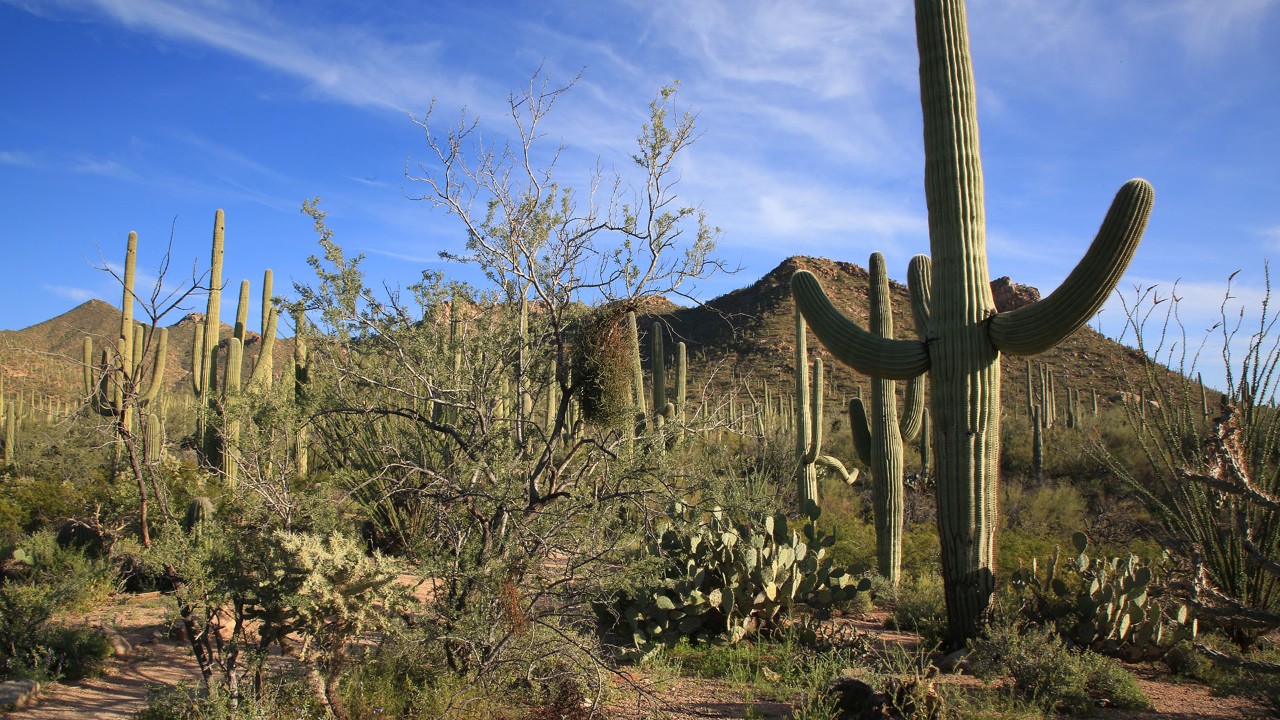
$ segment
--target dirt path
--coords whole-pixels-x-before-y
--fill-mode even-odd
[[[153,593],[141,596],[124,596],[84,619],[91,624],[104,624],[117,630],[134,649],[131,657],[111,660],[105,676],[65,685],[49,685],[34,706],[10,713],[8,717],[37,720],[124,720],[144,708],[149,687],[174,686],[181,682],[196,683],[200,680],[198,668],[187,645],[169,640],[164,636],[167,604]]]
[[[168,640],[165,635],[167,602],[154,594],[121,597],[83,620],[113,627],[134,647],[133,657],[111,661],[106,676],[67,685],[47,686],[36,705],[9,713],[6,717],[37,720],[125,720],[145,707],[149,687],[199,683],[198,669],[187,644]],[[620,697],[608,706],[610,720],[638,720],[659,717],[669,720],[704,720],[708,718],[754,718],[779,720],[789,717],[790,705],[754,696],[753,689],[716,680],[673,678],[656,681],[631,667],[620,672]],[[1133,667],[1141,685],[1155,705],[1155,712],[1102,711],[1099,716],[1108,720],[1248,720],[1271,717],[1265,710],[1245,699],[1214,697],[1208,687],[1192,682],[1174,682],[1154,664]],[[912,645],[919,639],[910,634],[884,631],[879,616],[869,620],[845,621],[862,631],[876,631],[881,642]],[[972,678],[952,678],[941,682],[979,682]]]

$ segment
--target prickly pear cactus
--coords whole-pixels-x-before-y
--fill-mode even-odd
[[[1025,610],[1034,620],[1052,625],[1063,638],[1079,646],[1132,659],[1161,656],[1180,641],[1194,639],[1198,626],[1185,604],[1157,599],[1160,589],[1152,567],[1135,556],[1106,558],[1089,556],[1086,552],[1088,542],[1084,533],[1076,533],[1072,542],[1077,556],[1060,563],[1060,553],[1056,551],[1042,577],[1036,565],[1014,571],[1011,583],[1014,588],[1031,596]]]
[[[650,542],[646,554],[661,561],[664,575],[657,585],[612,603],[619,622],[628,629],[637,650],[644,653],[662,644],[671,644],[681,640],[738,642],[751,632],[772,630],[797,602],[823,606],[847,600],[870,589],[870,581],[852,568],[835,567],[826,553],[836,539],[808,523],[799,530],[790,526],[785,514],[757,515],[737,520],[718,507],[706,514],[678,501],[658,527],[658,539]]]

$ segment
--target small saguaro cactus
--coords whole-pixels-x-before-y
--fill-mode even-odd
[[[858,397],[850,401],[850,420],[853,428],[854,446],[860,460],[869,467],[872,480],[872,503],[877,542],[877,569],[893,586],[898,584],[901,570],[904,499],[904,443],[915,439],[920,429],[924,404],[924,387],[922,377],[917,375],[906,382],[904,412],[898,417],[895,381],[872,377],[870,384],[870,414]],[[880,337],[892,339],[894,335],[892,310],[884,258],[880,253],[873,253],[869,262],[869,321],[871,332]],[[911,274],[913,301],[928,296],[927,272],[915,272]],[[925,262],[918,258],[913,262]]]
[[[1106,301],[1135,252],[1155,196],[1146,180],[1134,179],[1121,186],[1090,249],[1060,287],[1037,303],[1000,313],[994,304],[986,258],[984,196],[978,138],[975,90],[964,0],[915,0],[925,154],[925,196],[928,209],[933,296],[918,324],[925,340],[889,340],[863,330],[836,311],[811,273],[797,272],[791,281],[797,300],[816,335],[838,359],[871,376],[903,380],[930,372],[938,520],[950,642],[956,646],[979,635],[987,619],[994,591],[1000,437],[1000,354],[1029,355],[1049,350],[1085,323]]]

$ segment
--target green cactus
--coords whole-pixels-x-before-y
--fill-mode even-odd
[[[797,601],[820,607],[847,600],[870,589],[870,580],[860,576],[859,569],[835,567],[827,553],[836,538],[815,529],[810,522],[800,532],[790,527],[784,514],[765,514],[736,519],[718,507],[705,514],[677,500],[667,517],[658,522],[657,539],[647,544],[647,554],[661,562],[664,576],[658,585],[620,598],[609,606],[596,608],[603,616],[620,621],[630,631],[637,650],[642,653],[683,640],[740,642],[749,632],[775,629]]]
[[[6,466],[11,467],[15,464],[15,459],[18,419],[16,409],[16,403],[9,403],[6,409],[6,413],[4,417],[5,433],[4,454],[3,459]]]
[[[184,531],[190,535],[201,536],[208,523],[212,521],[215,511],[212,501],[207,496],[197,496],[190,501],[187,507],[182,524]]]
[[[869,467],[872,479],[872,503],[877,542],[877,571],[896,587],[900,578],[902,551],[904,496],[904,462],[903,443],[913,441],[920,431],[924,402],[924,388],[921,376],[916,376],[907,381],[904,398],[906,403],[900,419],[898,415],[894,380],[871,377],[870,392],[871,412],[867,412],[861,399],[852,399],[849,408],[855,449],[861,462]],[[869,321],[871,332],[880,337],[890,339],[894,337],[892,310],[884,258],[880,253],[873,253],[869,262]],[[913,303],[927,295],[927,273],[918,268],[910,275]]]
[[[1197,633],[1197,622],[1183,603],[1161,603],[1155,596],[1159,591],[1152,566],[1134,556],[1114,558],[1091,558],[1086,552],[1088,543],[1085,534],[1076,532],[1072,540],[1077,555],[1063,564],[1063,573],[1059,573],[1060,550],[1056,550],[1043,577],[1033,559],[1031,567],[1013,572],[1011,583],[1017,591],[1032,594],[1022,607],[1034,622],[1051,624],[1061,636],[1079,646],[1110,654],[1122,654],[1131,660],[1162,655],[1179,642],[1194,639]]]
[[[1032,458],[1033,474],[1037,481],[1043,481],[1044,475],[1043,424],[1042,416],[1038,407],[1033,407],[1032,412],[1032,425],[1033,429],[1032,450]]]
[[[152,367],[145,387],[139,387],[145,344],[144,329],[134,323],[133,307],[136,297],[134,290],[138,238],[135,231],[128,234],[122,289],[121,318],[114,358],[104,349],[97,373],[94,367],[92,337],[84,337],[82,379],[82,391],[93,411],[104,416],[117,417],[117,430],[132,429],[134,408],[145,408],[154,401],[163,385],[163,377],[166,365],[168,328],[158,328]]]
[[[924,309],[924,341],[883,339],[856,326],[831,305],[814,276],[800,271],[792,279],[795,295],[815,333],[838,359],[871,376],[904,380],[930,371],[932,376],[930,400],[934,422],[934,458],[943,572],[947,600],[950,642],[957,645],[978,635],[986,621],[995,587],[995,540],[998,500],[1000,396],[1000,354],[1027,355],[1047,351],[1086,322],[1109,296],[1136,249],[1148,218],[1154,195],[1146,180],[1133,179],[1121,187],[1092,246],[1060,287],[1039,302],[1000,314],[996,309],[990,288],[985,245],[985,217],[975,95],[963,0],[915,0],[925,144],[925,194],[928,207],[934,300]]]
[[[306,328],[306,315],[300,307],[295,310],[295,330],[293,364],[294,379],[293,396],[295,407],[302,407],[306,405],[309,381],[310,361],[308,346],[305,338]],[[299,477],[305,478],[309,471],[309,424],[304,421],[299,423],[294,440],[295,469]]]
[[[823,388],[823,366],[821,358],[814,359],[813,387],[810,386],[806,322],[798,306],[795,311],[795,354],[794,365],[795,387],[795,406],[794,421],[797,465],[796,474],[798,507],[802,515],[814,517],[819,504],[817,467],[816,462],[821,455],[824,395]]]
[[[197,437],[201,438],[199,449],[201,461],[223,473],[233,488],[237,480],[238,470],[235,456],[240,421],[228,414],[228,405],[244,390],[257,393],[270,387],[273,368],[273,351],[279,315],[271,302],[269,287],[271,283],[270,270],[264,278],[262,316],[267,319],[261,334],[261,345],[246,386],[242,388],[242,371],[244,344],[246,340],[249,297],[249,282],[242,280],[233,336],[228,342],[221,386],[218,377],[220,349],[222,271],[225,251],[225,213],[220,208],[215,214],[207,307],[204,327],[197,326],[193,346],[193,392],[201,409],[197,416]]]

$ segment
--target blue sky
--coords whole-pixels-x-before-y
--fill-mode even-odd
[[[263,268],[274,268],[278,295],[291,279],[310,280],[305,258],[316,250],[314,232],[299,208],[303,199],[320,196],[338,240],[348,252],[365,252],[370,278],[409,283],[426,267],[464,274],[437,259],[438,251],[460,249],[464,236],[456,220],[405,197],[426,191],[405,180],[406,165],[426,156],[421,130],[411,121],[435,102],[435,120],[453,121],[465,106],[490,138],[510,131],[504,100],[540,67],[554,80],[584,74],[544,126],[549,137],[570,146],[560,163],[566,183],[582,184],[596,163],[622,170],[657,88],[679,79],[679,102],[698,112],[703,136],[681,162],[680,197],[701,205],[723,233],[718,255],[743,272],[701,284],[703,300],[750,282],[791,254],[820,255],[865,265],[870,251],[885,252],[892,276],[902,279],[910,256],[928,250],[922,188],[922,154],[912,10],[906,0],[770,3],[716,1],[386,3],[115,0],[0,0],[0,237],[8,269],[0,290],[0,328],[20,329],[95,296],[117,303],[120,292],[96,264],[119,261],[128,230],[139,231],[141,278],[152,274],[172,231],[175,276],[207,264],[213,212],[227,210],[227,280],[260,280]],[[1240,269],[1234,293],[1247,302],[1260,298],[1263,262],[1280,247],[1280,0],[1161,0],[1157,2],[972,0],[969,5],[985,169],[991,273],[1049,290],[1065,277],[1091,238],[1116,188],[1131,176],[1147,177],[1158,196],[1150,229],[1122,288],[1179,282],[1185,318],[1194,333],[1212,323],[1229,273]],[[1101,317],[1104,332],[1119,331],[1119,309],[1113,305]]]

